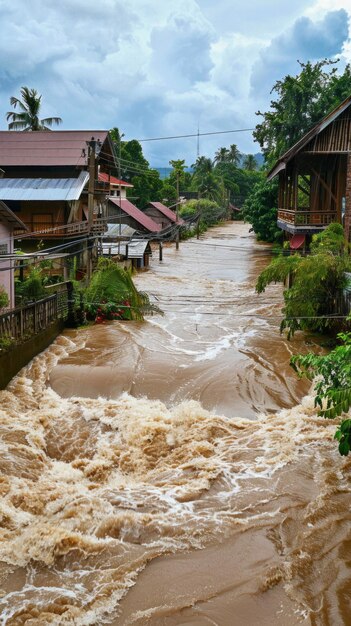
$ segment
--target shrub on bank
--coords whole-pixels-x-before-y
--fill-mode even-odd
[[[136,288],[132,279],[130,271],[123,269],[112,260],[108,259],[100,258],[97,269],[93,274],[89,285],[84,292],[84,303],[87,319],[100,323],[106,320],[143,320],[145,313],[160,312],[159,308],[150,303],[149,297],[143,292],[139,292]]]

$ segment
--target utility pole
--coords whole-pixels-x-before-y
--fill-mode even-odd
[[[96,146],[97,142],[93,136],[90,141],[87,142],[88,148],[88,169],[89,173],[88,192],[88,235],[90,235],[92,230],[94,214],[95,178],[96,178]],[[87,248],[86,253],[86,269],[87,267],[86,275],[89,281],[92,273],[92,258],[93,254],[92,245],[92,241],[88,238],[86,241]]]
[[[88,169],[89,173],[88,192],[88,222],[89,234],[93,225],[94,202],[95,180],[96,158],[96,140],[92,136],[91,141],[87,142],[88,148]]]
[[[120,254],[120,248],[121,228],[122,211],[121,202],[121,190],[122,188],[120,184],[119,186],[119,231],[118,250],[118,254]],[[119,134],[119,142],[118,144],[119,148],[118,169],[118,177],[120,181],[121,179],[121,141],[123,136],[124,138],[124,133],[120,133],[122,134]]]
[[[122,134],[119,134],[119,143],[118,141],[119,146],[119,150],[118,167],[118,178],[121,179],[121,150],[122,138],[125,136],[124,133],[120,133]]]
[[[180,249],[179,248],[179,197],[179,169],[177,169],[176,172],[176,192],[177,198],[176,203],[177,201],[176,208],[176,223],[177,227],[176,238],[176,250]]]

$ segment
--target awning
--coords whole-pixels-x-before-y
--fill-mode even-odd
[[[303,246],[303,245],[305,241],[305,235],[301,234],[294,234],[290,240],[290,249],[297,249]]]

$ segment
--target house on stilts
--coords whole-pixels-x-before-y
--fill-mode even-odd
[[[351,240],[351,95],[349,97],[318,123],[279,159],[268,174],[268,181],[279,176],[278,219],[278,226],[283,230],[291,248],[307,247],[313,234],[321,232],[333,221],[343,224],[347,241]]]

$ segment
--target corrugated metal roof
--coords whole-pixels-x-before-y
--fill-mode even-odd
[[[107,223],[107,231],[103,234],[103,238],[128,237],[132,237],[135,233],[135,229],[126,224],[112,223]]]
[[[134,219],[139,223],[146,229],[151,232],[158,232],[161,230],[161,226],[155,223],[151,218],[146,215],[141,211],[127,199],[119,198],[114,198],[110,197],[109,201],[128,215]]]
[[[86,142],[94,138],[103,144],[108,138],[108,130],[83,130],[80,131],[0,131],[0,167],[19,166],[68,166],[79,167],[86,166],[88,151]]]
[[[5,203],[0,200],[0,219],[1,221],[5,221],[12,226],[18,226],[22,229],[28,231],[28,228]]]
[[[344,101],[328,114],[309,131],[296,143],[286,152],[284,153],[268,173],[266,178],[269,180],[273,179],[277,174],[285,168],[287,163],[300,151],[305,147],[307,143],[326,128],[330,124],[351,105],[351,96],[350,96],[344,100]]]
[[[89,178],[89,174],[83,170],[77,178],[59,179],[61,178],[0,178],[0,199],[7,201],[11,200],[26,201],[63,201],[78,200]]]
[[[103,172],[99,172],[98,177],[100,181],[106,182],[111,184],[112,185],[116,185],[121,186],[128,187],[132,188],[134,186],[132,184],[127,182],[108,175],[107,173]]]
[[[175,223],[177,222],[177,218],[176,213],[169,208],[165,205],[160,202],[149,202],[149,206],[150,205],[155,208],[172,222]],[[184,222],[182,218],[178,217],[178,224],[184,224]]]
[[[110,255],[114,256],[120,254],[126,257],[127,246],[128,244],[128,258],[142,258],[146,251],[151,255],[152,253],[150,245],[148,240],[137,239],[139,240],[131,240],[128,242],[124,242],[116,243],[112,245],[107,243],[102,243],[103,251],[103,255]]]

